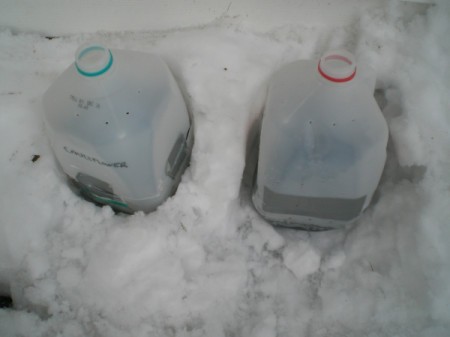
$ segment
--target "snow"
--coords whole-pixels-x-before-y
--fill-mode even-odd
[[[162,32],[132,32],[84,34],[50,39],[35,34],[0,31],[0,178],[0,214],[0,291],[12,296],[15,307],[0,309],[0,336],[106,336],[110,337],[171,336],[416,336],[448,337],[450,329],[450,174],[450,98],[450,5],[444,0],[431,7],[407,7],[396,2],[387,2],[384,8],[368,11],[348,26],[333,27],[284,26],[261,33],[225,18],[206,26]],[[390,127],[387,165],[375,199],[359,221],[341,230],[317,233],[271,227],[257,214],[250,202],[251,141],[263,104],[268,79],[282,64],[302,58],[317,58],[323,51],[343,46],[374,67],[378,76],[376,96]],[[53,157],[43,128],[41,96],[58,75],[71,63],[78,44],[96,39],[112,47],[157,53],[166,60],[183,89],[195,123],[195,142],[191,163],[175,195],[152,214],[116,215],[107,207],[99,208],[77,197],[68,186]]]

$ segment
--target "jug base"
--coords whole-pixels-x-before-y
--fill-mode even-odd
[[[327,227],[311,224],[300,224],[287,222],[273,221],[266,219],[266,220],[274,226],[278,227],[282,227],[291,229],[306,230],[304,231],[320,232],[332,230],[337,229],[337,227]]]

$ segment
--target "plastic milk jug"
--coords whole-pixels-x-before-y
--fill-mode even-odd
[[[166,63],[157,56],[139,52],[120,50],[111,50],[99,44],[82,45],[76,53],[76,60],[50,87],[43,97],[45,123],[50,142],[57,160],[66,174],[73,179],[86,198],[99,204],[106,204],[119,211],[130,212],[141,210],[147,212],[152,211],[174,192],[188,162],[192,145],[192,136],[190,118],[180,90]]]
[[[270,222],[276,225],[295,227],[310,230],[320,230],[336,228],[356,219],[368,205],[380,179],[385,164],[388,135],[387,124],[373,96],[375,80],[368,79],[356,65],[353,55],[345,51],[339,50],[326,53],[319,61],[297,61],[281,68],[271,80],[262,121],[258,163],[253,196],[253,202],[258,212]]]

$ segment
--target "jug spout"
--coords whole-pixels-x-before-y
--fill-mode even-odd
[[[318,65],[318,71],[321,76],[325,79],[330,82],[337,83],[343,83],[352,81],[355,77],[357,72],[357,68],[355,59],[353,55],[347,51],[343,49],[327,51],[320,59]]]
[[[362,61],[357,62],[355,56],[351,53],[344,49],[339,49],[335,50],[331,50],[325,53],[320,59],[318,65],[318,71],[322,78],[329,82],[336,83],[336,84],[357,81],[362,84],[372,93],[375,89],[376,81],[375,70],[368,62]]]

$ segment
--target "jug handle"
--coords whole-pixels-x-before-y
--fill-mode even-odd
[[[362,61],[358,63],[358,71],[357,76],[359,80],[360,81],[365,85],[370,92],[371,93],[375,92],[376,82],[376,73],[374,67],[373,67],[369,64],[363,61]]]

